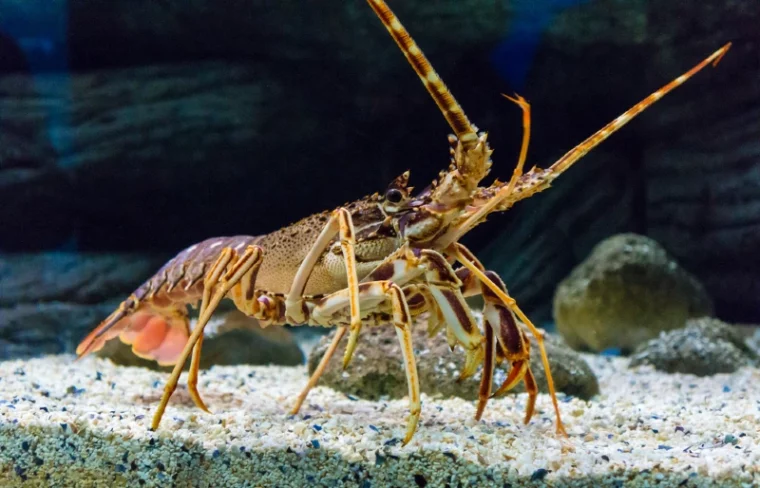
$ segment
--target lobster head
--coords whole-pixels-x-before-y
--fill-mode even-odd
[[[490,158],[492,151],[488,146],[486,133],[474,138],[474,143],[468,145],[455,135],[450,137],[452,160],[448,169],[440,173],[438,178],[420,192],[413,193],[414,188],[409,185],[409,171],[402,174],[390,184],[381,198],[383,210],[398,236],[418,247],[429,247],[438,248],[440,239],[448,235],[457,234],[461,224],[474,210],[473,202],[483,191],[477,184],[487,175],[491,165]]]

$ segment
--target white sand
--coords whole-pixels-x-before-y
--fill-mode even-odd
[[[561,408],[570,438],[562,441],[555,435],[553,415],[547,395],[539,396],[537,415],[528,427],[521,424],[526,395],[491,401],[482,422],[473,422],[474,404],[457,399],[436,399],[423,396],[422,422],[413,441],[403,449],[397,442],[403,435],[408,406],[405,401],[371,402],[353,399],[325,387],[314,390],[299,416],[291,417],[286,412],[306,380],[306,367],[219,367],[202,373],[199,387],[214,415],[207,415],[193,407],[182,381],[157,433],[147,429],[167,375],[147,370],[114,366],[108,361],[91,357],[74,364],[71,356],[55,356],[38,360],[0,362],[0,486],[10,486],[74,486],[117,486],[186,486],[392,486],[501,486],[534,480],[536,485],[563,486],[760,486],[760,370],[746,368],[734,374],[707,378],[662,374],[647,368],[629,372],[626,359],[586,356],[599,378],[602,394],[590,403],[561,397]]]

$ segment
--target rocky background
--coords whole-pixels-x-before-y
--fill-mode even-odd
[[[214,235],[264,233],[312,213],[384,188],[393,177],[410,167],[414,186],[423,187],[448,161],[446,123],[364,0],[315,2],[236,0],[220,4],[209,1],[0,0],[0,344],[2,357],[44,352],[69,352],[86,331],[167,258],[189,244]],[[732,321],[760,322],[760,73],[760,5],[747,1],[570,0],[390,2],[477,125],[489,131],[495,154],[494,176],[508,178],[516,161],[521,132],[519,111],[499,95],[518,91],[532,103],[534,125],[529,162],[544,167],[633,104],[730,40],[734,47],[716,69],[708,69],[664,99],[584,159],[547,192],[525,202],[472,233],[466,240],[490,267],[500,272],[512,293],[536,322],[552,321],[552,299],[558,284],[607,236],[625,231],[649,236],[703,285],[717,317]]]

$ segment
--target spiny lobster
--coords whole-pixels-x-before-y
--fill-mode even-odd
[[[565,435],[542,335],[518,306],[497,274],[486,269],[459,240],[492,213],[507,210],[517,202],[548,188],[553,180],[634,117],[710,63],[717,63],[730,46],[726,44],[686,73],[657,90],[564,155],[547,169],[535,168],[523,173],[530,136],[530,106],[521,96],[505,97],[519,105],[523,114],[523,139],[518,161],[509,181],[478,186],[491,170],[491,152],[485,132],[478,132],[415,42],[383,0],[367,0],[405,56],[450,125],[451,164],[431,185],[413,194],[408,171],[394,180],[383,194],[374,194],[333,210],[318,213],[267,235],[212,238],[184,249],[138,289],[80,343],[76,353],[81,357],[102,347],[105,342],[117,336],[139,356],[174,366],[151,426],[156,430],[188,358],[192,353],[187,386],[196,406],[209,412],[196,388],[204,328],[222,299],[231,298],[238,309],[264,324],[338,326],[334,339],[291,410],[297,413],[311,388],[315,386],[343,336],[350,333],[342,365],[348,366],[363,325],[394,325],[401,346],[408,385],[410,411],[404,443],[411,441],[421,413],[419,386],[411,335],[414,319],[427,313],[431,335],[444,327],[451,349],[460,344],[467,354],[461,377],[471,377],[484,364],[475,419],[480,419],[489,397],[501,395],[523,380],[529,396],[524,422],[528,423],[533,413],[538,389],[529,365],[530,345],[525,327],[537,340],[556,417],[556,433]],[[480,294],[484,299],[482,334],[464,297]],[[502,385],[492,394],[494,367],[499,361],[510,361],[511,369]],[[201,302],[197,325],[190,331],[187,308]]]

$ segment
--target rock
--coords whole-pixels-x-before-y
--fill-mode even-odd
[[[363,328],[353,359],[345,373],[342,369],[342,354],[348,341],[345,337],[321,378],[320,384],[358,397],[375,400],[381,397],[400,398],[408,393],[402,358],[395,332],[392,326],[384,327]],[[443,332],[430,339],[424,326],[418,324],[414,327],[413,338],[421,392],[430,395],[454,396],[470,400],[478,399],[479,373],[461,383],[457,381],[465,356],[460,347],[451,353]],[[579,355],[562,344],[560,339],[548,334],[545,343],[557,391],[587,400],[599,392],[597,380],[589,366]],[[536,378],[540,391],[547,392],[544,371],[536,343],[531,339],[532,347],[531,368]],[[325,337],[312,352],[308,360],[310,374],[315,370],[334,334]],[[500,385],[509,369],[508,362],[496,367],[494,389]],[[511,393],[524,393],[524,386],[521,382]]]
[[[56,353],[73,353],[78,343],[142,282],[157,270],[164,260],[161,256],[134,254],[109,255],[96,253],[50,252],[37,253],[0,254],[0,358],[6,359]]]
[[[119,304],[117,302],[97,304],[82,304],[55,302],[34,303],[25,303],[10,307],[0,308],[0,360],[31,357],[46,354],[73,353],[80,340]]]
[[[747,329],[749,333],[748,332],[747,342],[750,347],[756,354],[760,355],[760,326],[753,326]]]
[[[554,315],[558,330],[572,348],[599,351],[609,348],[619,348],[626,353],[642,342],[658,335],[660,331],[683,327],[688,318],[712,314],[712,302],[701,284],[689,273],[681,268],[658,243],[647,237],[634,234],[620,234],[607,239],[596,246],[590,256],[559,284],[554,299]]]
[[[758,365],[758,355],[747,343],[741,333],[728,324],[719,320],[705,317],[689,320],[684,328],[663,332],[658,337],[640,345],[633,353],[630,364],[631,367],[647,364],[652,365],[657,369],[671,373],[681,373],[705,376],[721,373],[731,373],[744,366]]]
[[[165,257],[133,253],[117,254],[62,252],[38,253],[0,254],[0,307],[7,307],[22,303],[57,302],[66,302],[78,304],[93,304],[113,299],[122,300],[156,271],[165,261]]]
[[[274,326],[263,328],[253,319],[236,310],[232,310],[213,319],[204,331],[204,338],[200,368],[207,369],[214,365],[236,365],[240,364],[261,365],[271,364],[291,366],[303,364],[305,357],[288,328]],[[154,370],[171,371],[174,367],[161,367],[154,361],[140,358],[133,353],[130,346],[116,339],[108,342],[96,355],[107,357],[118,365],[146,367]],[[195,325],[195,320],[191,320],[191,327]],[[185,371],[189,366],[189,361],[185,366]]]

